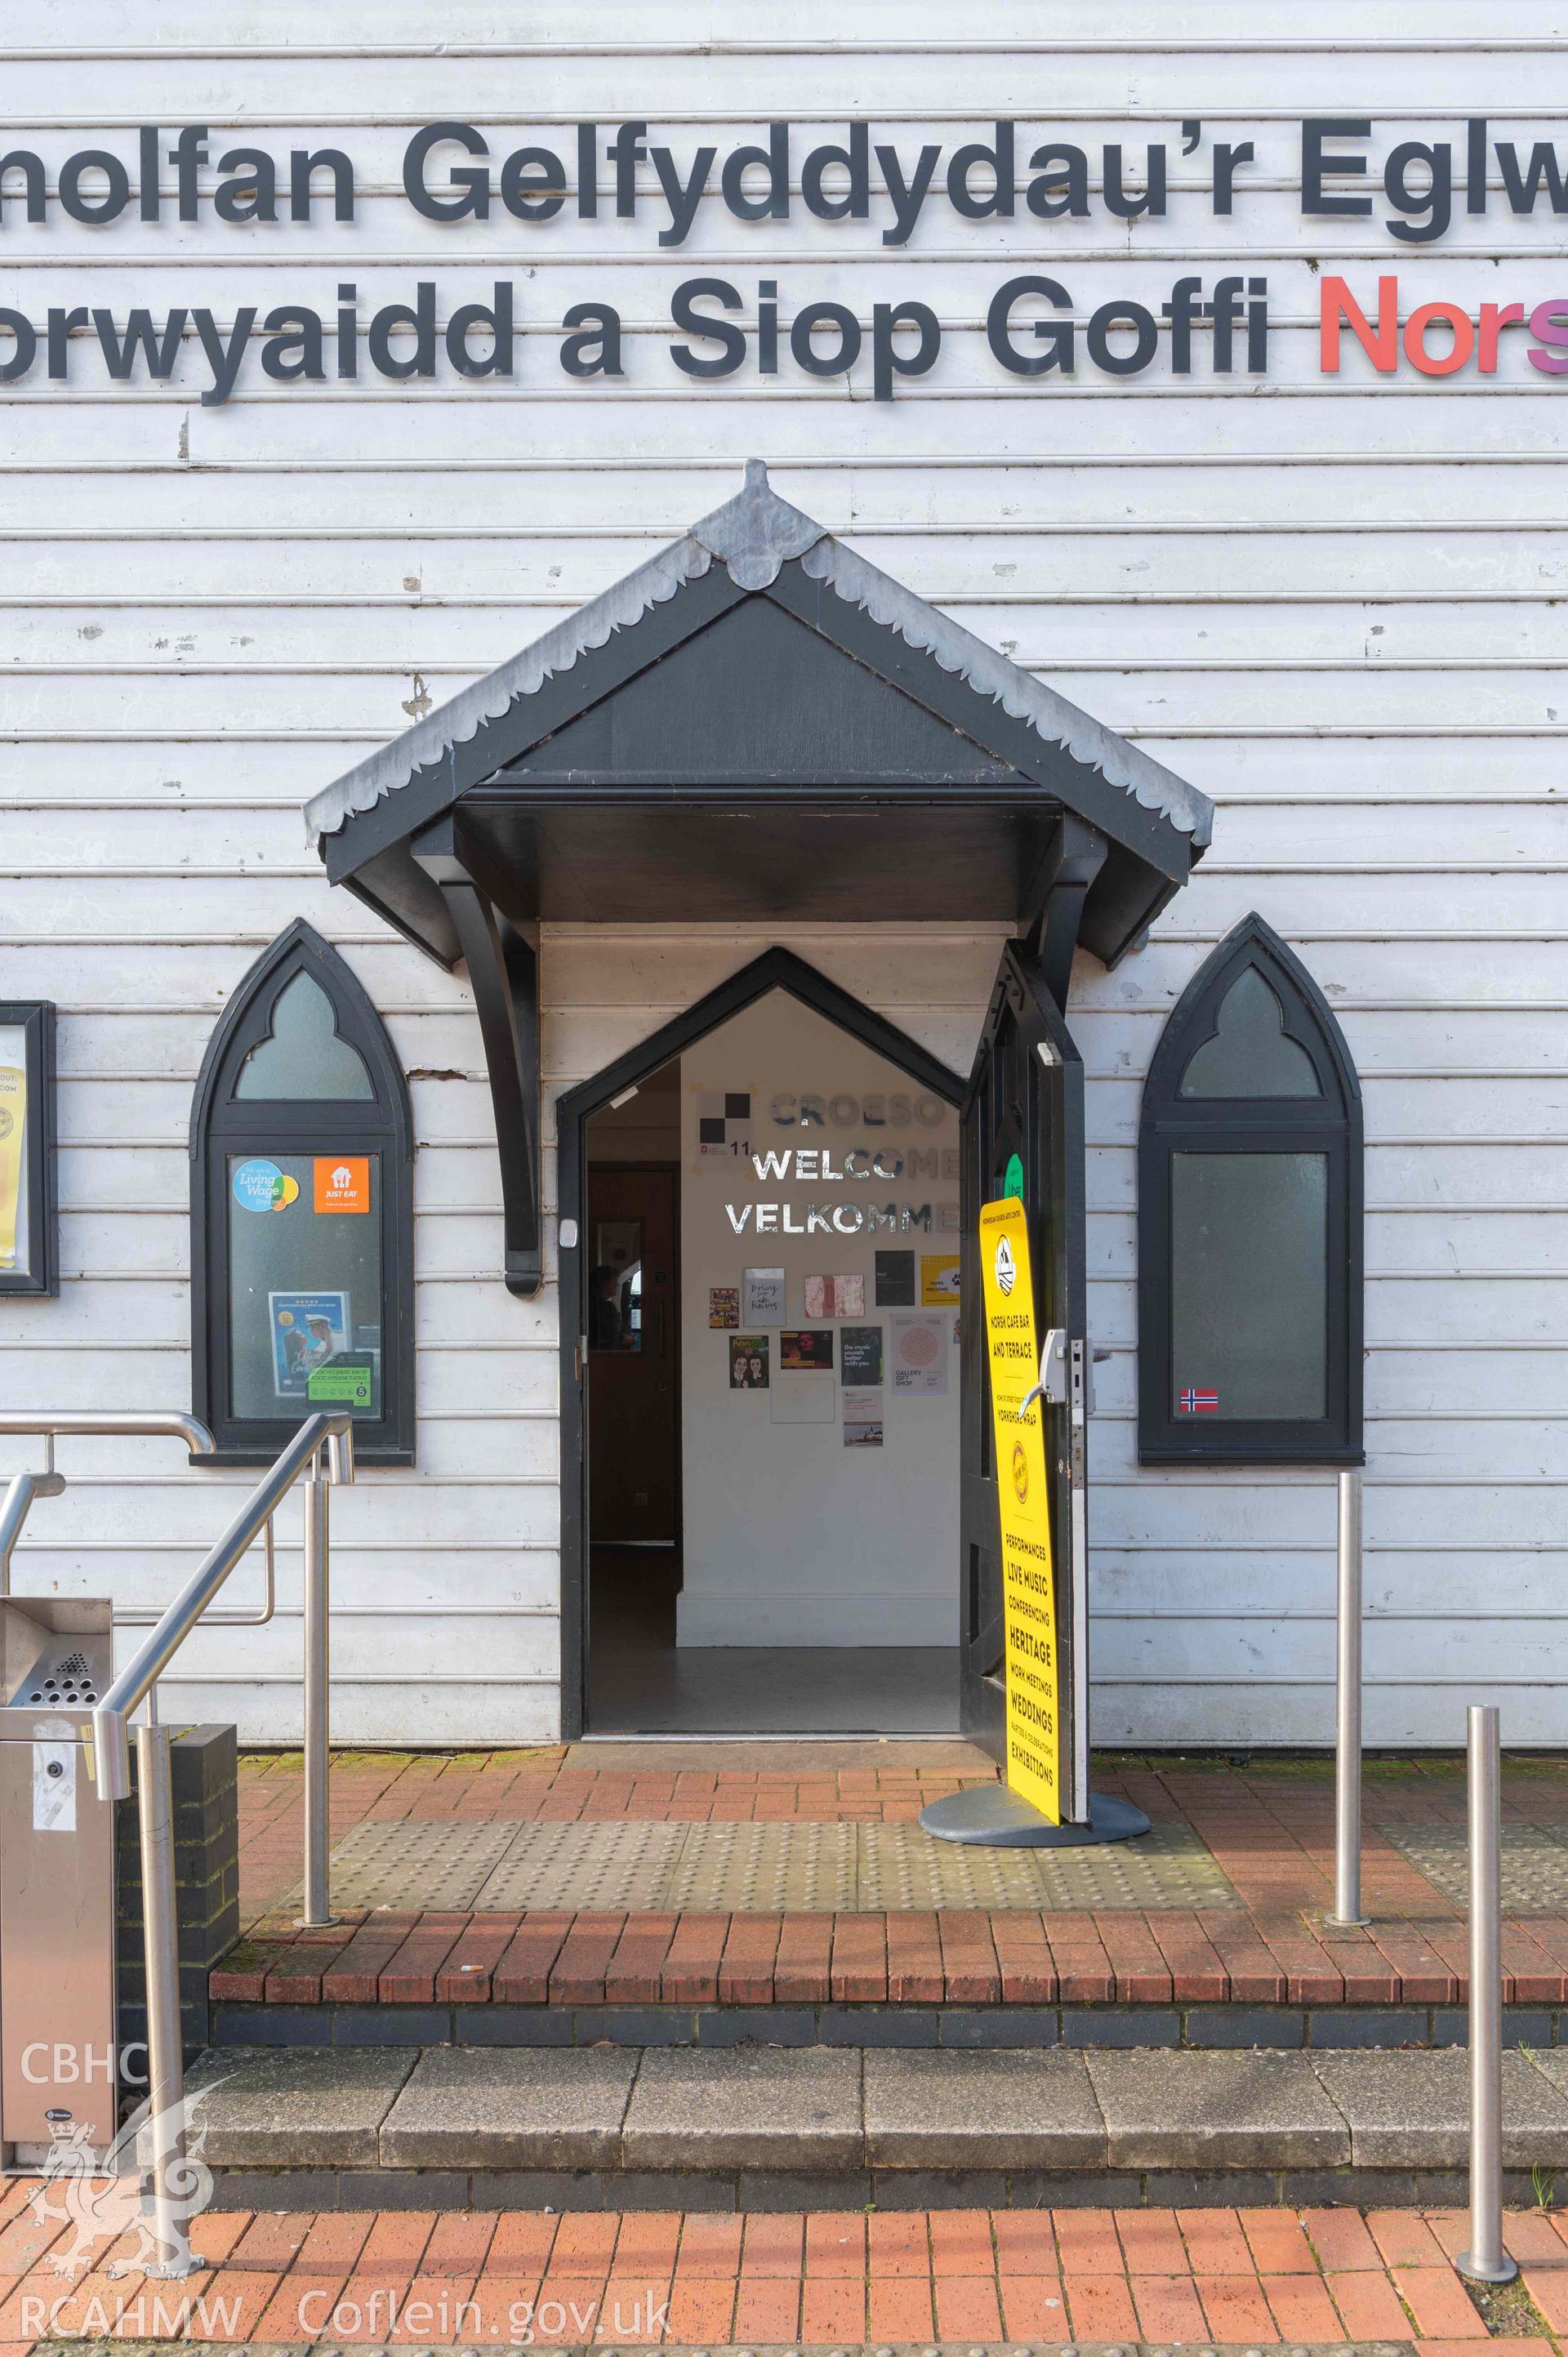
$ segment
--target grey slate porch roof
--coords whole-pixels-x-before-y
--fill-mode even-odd
[[[526,801],[530,771],[549,769],[532,750],[635,681],[642,632],[650,669],[736,602],[768,598],[847,656],[893,707],[919,708],[971,755],[971,770],[948,774],[939,798],[961,829],[965,802],[972,802],[976,826],[986,823],[972,790],[983,769],[993,802],[1010,787],[1015,814],[1070,811],[1103,834],[1112,854],[1097,940],[1092,901],[1085,936],[1103,957],[1118,956],[1182,882],[1209,840],[1213,807],[1201,792],[867,561],[771,489],[763,462],[749,461],[744,489],[579,611],[347,771],[306,804],[306,826],[335,881],[344,881],[439,956],[414,909],[414,839],[475,787]],[[600,796],[608,820],[615,780],[578,765],[569,777],[584,811]],[[815,768],[799,772],[830,804],[835,790],[865,799],[864,776],[836,781]],[[725,772],[722,723],[715,731],[714,776],[670,780],[710,795]],[[798,783],[786,762],[779,775],[752,782],[759,809],[779,807],[769,788]],[[931,774],[917,768],[886,782],[909,793]]]

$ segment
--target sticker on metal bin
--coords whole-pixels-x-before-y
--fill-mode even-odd
[[[33,1749],[33,1830],[75,1833],[77,1823],[77,1763],[81,1747],[76,1743],[34,1742]]]

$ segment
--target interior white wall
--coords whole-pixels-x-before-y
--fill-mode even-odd
[[[957,1308],[942,1312],[949,1332],[946,1394],[895,1394],[887,1348],[889,1313],[875,1307],[872,1264],[877,1247],[931,1254],[958,1250],[957,1226],[940,1229],[942,1204],[957,1212],[957,1116],[947,1107],[938,1126],[782,1126],[768,1113],[774,1095],[925,1096],[904,1073],[789,995],[775,991],[719,1028],[682,1059],[682,1426],[685,1575],[677,1614],[680,1645],[947,1645],[958,1639],[958,1355],[950,1336]],[[793,1425],[774,1421],[779,1327],[740,1329],[770,1332],[768,1392],[730,1391],[728,1333],[709,1329],[709,1287],[741,1285],[748,1265],[786,1270],[788,1327],[877,1324],[884,1329],[884,1446],[879,1449],[844,1447],[837,1335],[832,1372],[801,1379],[832,1391],[832,1421]],[[752,1092],[754,1152],[829,1147],[837,1168],[854,1149],[934,1152],[951,1175],[857,1181],[758,1179],[752,1164],[698,1157],[697,1115],[701,1093],[719,1090]],[[832,1237],[754,1233],[757,1205],[788,1203],[802,1225],[808,1202],[930,1204],[931,1230]],[[863,1319],[807,1320],[803,1305],[807,1275],[863,1273],[866,1307]],[[727,1211],[753,1210],[746,1233],[737,1236]]]

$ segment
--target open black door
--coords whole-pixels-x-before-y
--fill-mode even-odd
[[[999,1532],[978,1232],[980,1205],[1011,1193],[1020,1196],[1028,1211],[1038,1329],[1063,1331],[1067,1340],[1056,1401],[1046,1409],[1046,1451],[1051,1483],[1051,1517],[1063,1698],[1060,1775],[1063,1820],[1084,1821],[1089,1815],[1086,1513],[1086,1254],[1083,1076],[1080,1058],[1038,967],[1019,941],[1005,946],[961,1115],[962,1177],[961,1715],[963,1732],[1001,1760],[1004,1752],[1004,1637]]]

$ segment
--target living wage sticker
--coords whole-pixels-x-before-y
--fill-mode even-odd
[[[1037,1397],[1019,1412],[1040,1376],[1027,1213],[1022,1200],[1010,1197],[981,1207],[979,1237],[985,1308],[1003,1577],[1005,1666],[1006,1783],[1051,1822],[1059,1823],[1059,1709],[1057,1621],[1043,1411]]]
[[[238,1164],[233,1170],[231,1183],[234,1199],[242,1208],[255,1212],[282,1211],[297,1199],[299,1192],[298,1181],[284,1173],[275,1163],[263,1157],[252,1157]]]

